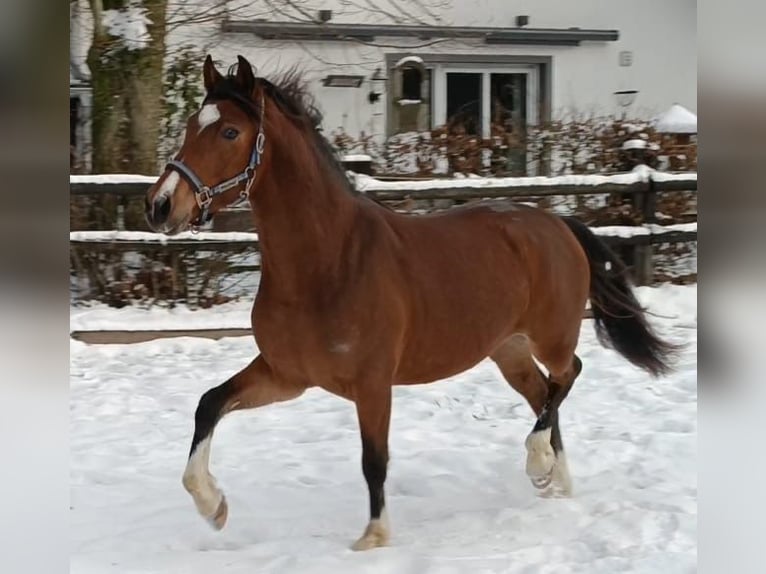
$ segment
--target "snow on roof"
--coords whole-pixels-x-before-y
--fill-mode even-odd
[[[661,133],[670,133],[693,134],[697,134],[697,115],[679,104],[673,104],[667,111],[656,117],[654,121],[656,130]]]
[[[397,68],[407,63],[424,64],[423,59],[418,56],[406,56],[397,61],[394,67]]]

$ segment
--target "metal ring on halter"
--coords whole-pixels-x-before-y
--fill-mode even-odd
[[[265,135],[263,131],[262,132],[263,126],[262,128],[262,124],[256,139],[255,148],[259,155],[263,153],[265,142]]]
[[[255,180],[256,170],[252,168],[252,174],[246,181],[245,187],[240,191],[240,198],[243,200],[249,199],[250,190]]]

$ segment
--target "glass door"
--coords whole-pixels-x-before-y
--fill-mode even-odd
[[[483,130],[482,114],[483,110],[483,78],[481,73],[448,72],[446,76],[446,124],[450,132],[458,132],[481,136]]]
[[[492,73],[490,81],[491,132],[493,133],[497,130],[513,133],[524,132],[527,124],[527,74],[519,73]]]
[[[527,125],[538,123],[539,102],[538,75],[534,66],[503,67],[499,66],[482,69],[460,68],[443,65],[436,67],[433,79],[433,127],[445,125],[452,129],[465,129],[466,133],[489,137],[495,125],[503,126],[507,130],[524,130]]]
[[[505,169],[509,174],[518,175],[527,175],[526,137],[528,118],[527,93],[527,73],[490,73],[490,121],[489,132],[491,136],[502,137],[508,144],[508,148],[504,158]]]

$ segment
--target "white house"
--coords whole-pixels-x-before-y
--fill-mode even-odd
[[[295,65],[303,69],[325,118],[323,127],[327,132],[341,127],[353,137],[363,132],[379,137],[461,121],[469,131],[487,134],[493,121],[533,123],[572,112],[601,115],[622,113],[650,119],[676,102],[696,112],[696,2],[692,0],[621,2],[610,0],[397,0],[260,0],[223,2],[216,0],[171,1],[173,7],[193,16],[222,3],[227,14],[197,23],[173,27],[167,42],[169,46],[194,46],[202,54],[209,52],[224,69],[243,53],[264,76]],[[85,10],[78,11],[78,24],[72,26],[74,66],[82,67],[87,50],[88,32]]]

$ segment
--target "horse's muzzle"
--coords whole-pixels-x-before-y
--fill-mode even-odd
[[[152,228],[156,230],[162,226],[167,221],[171,211],[171,198],[166,195],[160,195],[152,202],[147,195],[145,202],[145,214],[147,222]]]

